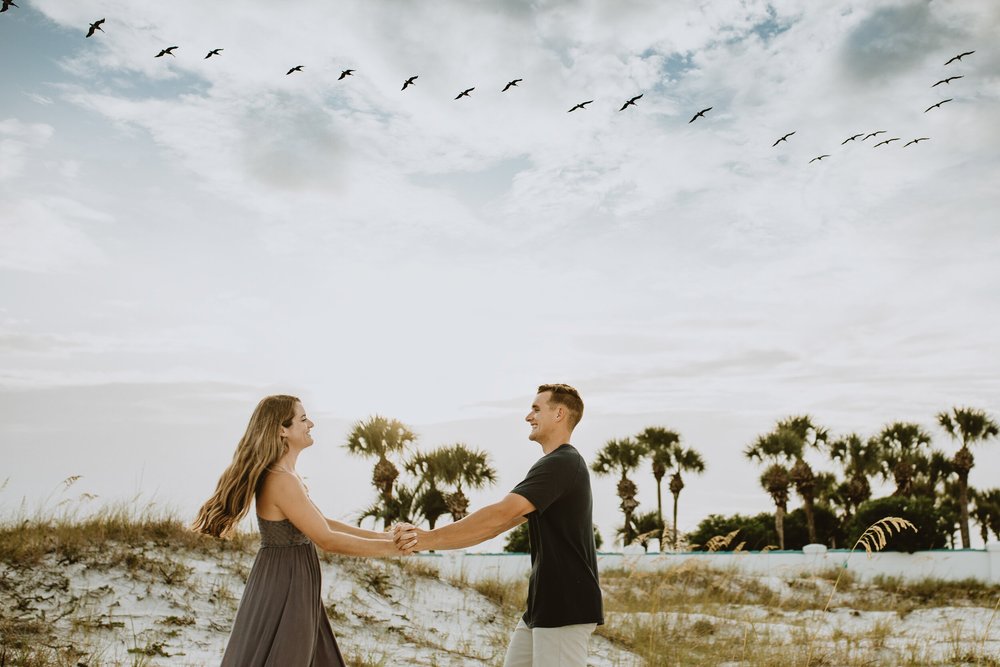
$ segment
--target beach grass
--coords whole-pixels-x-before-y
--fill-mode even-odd
[[[810,576],[760,577],[689,561],[665,570],[607,569],[601,572],[607,622],[596,632],[618,650],[601,664],[620,665],[762,667],[780,666],[961,665],[1000,667],[1000,646],[994,621],[1000,606],[1000,586],[974,581],[907,580],[893,576],[859,582],[849,568],[833,568]],[[255,533],[240,533],[226,541],[195,535],[175,512],[151,504],[132,501],[91,509],[89,498],[76,498],[74,503],[59,503],[50,511],[16,509],[0,517],[0,664],[32,667],[190,664],[179,650],[196,630],[217,646],[225,640],[257,543]],[[323,561],[349,583],[355,597],[325,599],[328,614],[339,632],[385,627],[385,619],[359,609],[361,600],[393,617],[406,599],[405,613],[381,632],[384,639],[432,656],[440,664],[500,664],[507,639],[526,598],[526,578],[474,577],[465,572],[444,578],[434,559],[415,558],[384,561],[325,556]],[[447,610],[457,618],[480,614],[487,638],[477,644],[461,634],[425,635],[411,625],[413,618],[442,610],[415,606],[421,587],[442,587],[462,592],[469,607]],[[394,653],[389,644],[355,645],[345,635],[349,665],[393,665]],[[163,609],[143,627],[120,597],[124,587],[134,599],[162,598]],[[949,614],[948,620],[931,625],[934,610]]]

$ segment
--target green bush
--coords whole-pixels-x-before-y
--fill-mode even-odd
[[[916,497],[891,496],[883,498],[873,499],[862,503],[847,529],[847,547],[852,546],[869,526],[886,517],[900,517],[912,522],[918,531],[905,530],[890,537],[884,551],[905,551],[911,553],[915,551],[944,548],[947,541],[946,529],[943,529],[933,502],[930,498]]]
[[[816,505],[813,510],[817,536],[817,542],[832,548],[844,546],[845,534],[843,523],[830,508],[823,505]],[[808,537],[808,526],[804,509],[799,508],[786,515],[784,523],[785,543],[785,549],[798,550],[811,542]]]
[[[701,521],[695,529],[686,535],[688,542],[694,545],[698,545],[695,549],[704,550],[704,546],[713,536],[724,536],[737,529],[740,531],[732,542],[732,547],[745,541],[744,550],[760,550],[769,545],[773,546],[778,544],[778,539],[774,526],[774,515],[766,512],[751,516],[736,514],[727,516],[715,514],[710,515]]]

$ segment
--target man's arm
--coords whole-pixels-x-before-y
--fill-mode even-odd
[[[459,549],[475,545],[492,538],[524,522],[527,515],[536,510],[534,505],[524,497],[511,492],[499,502],[486,506],[457,522],[429,531],[417,528],[417,550]]]

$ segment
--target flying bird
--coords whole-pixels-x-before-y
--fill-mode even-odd
[[[878,135],[887,132],[883,130],[881,131],[876,131],[868,134],[861,140],[863,141],[867,140],[869,138],[874,137]]]
[[[821,160],[829,156],[828,154],[824,154],[816,157],[810,160],[809,163],[811,164],[812,162]]]
[[[689,122],[690,123],[700,117],[704,117],[704,114],[708,111],[709,111],[714,107],[709,107],[702,110],[695,114]]]
[[[623,105],[619,111],[623,111],[629,106],[635,106],[635,102],[639,99],[643,97],[643,93],[633,97],[626,101]]]
[[[788,137],[789,137],[795,134],[795,131],[792,131],[783,136],[777,140],[772,144],[772,147],[779,145],[777,144],[784,141],[787,142]]]
[[[900,139],[898,138],[890,138],[892,139],[888,139],[874,145],[876,146],[873,147],[879,147],[879,146],[888,144],[892,142],[897,141]]]
[[[469,94],[476,88],[472,87],[461,92],[453,99],[457,100],[463,97],[469,97]]]
[[[172,46],[167,48],[163,49],[154,57],[158,58],[166,55],[170,55],[175,57],[172,51],[180,47],[176,46]]]
[[[512,87],[516,87],[518,83],[522,81],[522,79],[518,78],[508,82],[504,87],[501,92],[505,92]]]
[[[959,76],[954,76],[943,79],[937,82],[931,86],[932,88],[943,83],[946,84],[950,84],[950,81],[962,78],[965,76],[963,75],[957,75]]]
[[[294,72],[300,72],[303,70],[304,66],[302,65],[298,65],[288,70],[286,74],[286,76],[291,74]]]
[[[205,57],[205,59],[207,59],[213,56],[217,56],[225,49],[219,48],[209,51],[208,53]]]
[[[106,20],[103,18],[90,24],[88,32],[86,36],[88,38],[92,36],[97,30],[104,32],[101,26]]]
[[[354,71],[353,69],[345,69],[347,70],[343,70],[337,80],[341,80],[348,76],[349,76],[353,75]]]
[[[860,133],[849,137],[843,141],[841,145],[843,145],[850,141],[854,141],[855,140],[859,137],[863,137],[864,133]],[[873,135],[868,135],[871,136]]]
[[[578,109],[585,109],[586,105],[591,103],[594,101],[592,100],[588,101],[587,101],[576,104],[575,106],[568,110],[568,112],[572,112]]]
[[[953,57],[944,64],[947,65],[955,61],[961,61],[963,57],[975,53],[975,51],[969,51],[960,54]]]
[[[925,113],[929,112],[931,109],[939,107],[944,103],[952,101],[953,98],[948,98],[928,107],[924,112]]]
[[[419,77],[416,75],[412,76],[405,80],[401,90],[405,90],[410,85],[414,84],[415,79]]]
[[[929,140],[929,138],[927,137],[920,137],[922,138],[917,138],[913,140],[912,140],[903,146],[905,147],[910,146],[908,145],[919,143],[920,141]]]
[[[0,13],[8,11],[9,7],[12,6],[16,8],[20,7],[11,0],[3,0],[2,8],[0,8]]]

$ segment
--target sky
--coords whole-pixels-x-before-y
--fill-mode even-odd
[[[772,506],[742,450],[780,418],[807,413],[834,433],[871,435],[893,420],[916,421],[946,453],[956,450],[933,416],[953,406],[972,406],[1000,419],[1000,47],[1000,5],[990,0],[954,2],[503,2],[192,2],[23,0],[0,19],[0,219],[0,434],[4,509],[139,499],[191,516],[212,491],[260,397],[277,392],[299,395],[315,424],[316,445],[298,461],[314,498],[328,516],[349,521],[374,499],[369,462],[350,457],[342,446],[353,423],[377,412],[412,426],[421,449],[459,442],[488,451],[500,479],[495,487],[470,493],[474,507],[498,499],[518,482],[540,453],[523,420],[539,383],[566,382],[581,390],[587,409],[573,442],[589,461],[605,442],[657,425],[674,429],[706,458],[706,474],[687,477],[677,523],[686,531],[709,513],[757,512]],[[594,477],[595,519],[608,542],[621,522],[613,479]],[[1000,441],[974,451],[973,486],[1000,486]],[[654,478],[645,467],[637,475],[641,512],[656,507]],[[85,38],[90,23],[101,18],[103,31]]]

